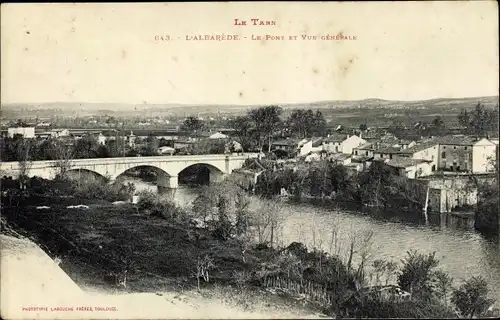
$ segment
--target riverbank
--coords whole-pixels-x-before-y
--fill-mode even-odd
[[[90,204],[88,209],[68,209],[64,206],[57,206],[41,210],[32,207],[24,208],[13,215],[8,216],[9,222],[28,232],[46,251],[52,258],[60,261],[60,266],[76,283],[87,291],[122,293],[128,292],[157,293],[166,292],[170,295],[189,297],[188,299],[206,299],[248,312],[275,314],[285,317],[303,318],[321,313],[319,308],[313,304],[298,305],[291,297],[273,295],[259,287],[245,284],[243,288],[238,289],[234,280],[234,272],[256,269],[256,265],[272,252],[250,250],[245,253],[247,262],[243,262],[239,245],[236,241],[218,242],[202,231],[194,228],[184,229],[157,218],[149,217],[138,213],[135,207],[129,204],[112,205]],[[193,276],[196,270],[196,258],[207,254],[211,256],[216,267],[210,271],[210,283],[202,283],[201,290],[196,290],[196,280]]]

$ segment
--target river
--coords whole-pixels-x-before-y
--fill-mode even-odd
[[[309,246],[319,247],[326,251],[335,250],[332,241],[332,230],[337,230],[339,242],[343,244],[346,250],[346,244],[353,236],[359,243],[364,235],[373,232],[371,249],[372,259],[381,259],[392,260],[398,263],[405,257],[407,251],[415,249],[422,253],[436,252],[436,257],[440,262],[440,268],[450,274],[455,280],[455,286],[460,283],[462,279],[480,275],[487,279],[498,306],[500,302],[500,245],[498,240],[488,240],[470,227],[458,227],[443,215],[431,215],[428,223],[419,217],[413,218],[414,214],[390,214],[374,215],[361,212],[342,209],[332,209],[332,207],[310,204],[296,204],[284,203],[282,208],[284,217],[283,226],[279,236],[282,243],[286,244],[295,241],[304,243]],[[178,205],[188,206],[197,194],[197,188],[181,186],[175,191],[174,200]],[[133,182],[138,190],[157,190],[155,185],[134,178],[126,177],[127,181]]]

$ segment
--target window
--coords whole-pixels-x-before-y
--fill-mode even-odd
[[[456,146],[454,146],[454,149],[456,149]]]
[[[457,166],[456,169],[458,171],[460,171],[460,166]]]
[[[389,158],[392,159],[392,154],[389,154]]]
[[[464,150],[467,150],[467,147],[464,147]]]
[[[450,171],[453,171],[453,166],[450,166]]]
[[[446,149],[446,146],[443,146],[443,149]]]
[[[365,151],[365,155],[368,156],[368,151]]]
[[[336,146],[335,149],[336,152],[338,152],[338,146]]]
[[[358,155],[358,151],[356,149],[355,154],[356,155]]]
[[[434,172],[436,169],[436,165],[432,165],[432,171]]]
[[[441,156],[444,160],[446,157],[446,153],[444,152],[442,152]]]

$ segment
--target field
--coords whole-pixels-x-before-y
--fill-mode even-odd
[[[279,104],[286,114],[292,110],[300,108],[321,110],[328,120],[341,124],[371,123],[375,119],[382,124],[390,123],[396,118],[405,120],[410,119],[414,121],[427,121],[438,115],[455,121],[456,116],[463,108],[472,109],[479,101],[490,109],[498,105],[498,96],[492,97],[454,98],[449,98],[415,101],[396,101],[377,99],[371,99],[347,101],[326,101],[307,103]],[[230,116],[243,114],[260,105],[192,105],[170,104],[129,104],[107,103],[44,103],[40,104],[8,104],[2,105],[2,118],[11,120],[21,118],[50,117],[56,114],[61,117],[102,115],[117,116],[125,118],[166,116],[179,117],[198,114],[203,116],[218,115]]]

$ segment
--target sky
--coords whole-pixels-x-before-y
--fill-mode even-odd
[[[496,1],[460,2],[443,2],[347,3],[236,3],[62,4],[2,4],[1,9],[1,103],[83,102],[170,104],[255,104],[288,103],[375,98],[394,100],[496,96],[499,88],[498,39],[498,14]],[[200,41],[186,40],[187,35],[239,35],[239,41]],[[356,40],[301,40],[301,35],[334,35],[356,36]],[[258,26],[234,26],[234,18],[242,20],[256,19],[274,21],[276,25]],[[284,36],[286,40],[251,40],[258,35]],[[172,41],[156,41],[155,37],[169,35]],[[287,40],[294,35],[298,36],[298,40]]]

